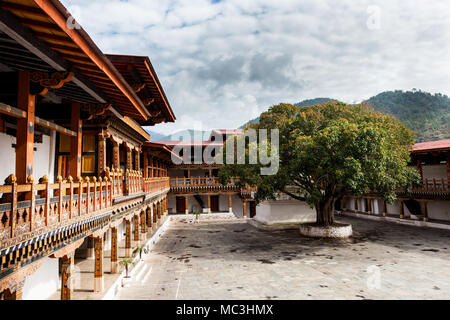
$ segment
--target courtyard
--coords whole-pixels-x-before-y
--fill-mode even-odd
[[[141,266],[147,276],[136,278],[118,294],[117,299],[149,300],[162,299],[226,300],[255,299],[450,299],[450,231],[413,227],[346,217],[340,217],[339,221],[353,224],[354,236],[344,241],[302,238],[297,230],[270,232],[258,230],[243,220],[230,215],[205,215],[197,224],[192,216],[173,217],[167,230],[145,258],[145,263]]]

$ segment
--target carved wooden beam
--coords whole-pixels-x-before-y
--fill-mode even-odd
[[[157,116],[161,115],[161,109],[159,109],[156,105],[152,105],[148,110],[152,118],[159,117]]]
[[[99,116],[104,114],[113,106],[110,104],[87,104],[82,106],[82,109],[90,114],[89,118],[86,120],[92,120],[95,116]]]
[[[143,98],[142,100],[145,106],[147,107],[149,106],[155,102],[155,99],[153,98]]]
[[[76,249],[77,249],[83,244],[84,240],[84,238],[79,240],[78,240],[67,245],[63,248],[57,251],[50,256],[50,258],[61,258],[67,255],[68,256],[73,256],[73,253],[74,255]]]
[[[49,89],[58,89],[62,87],[66,83],[70,82],[74,76],[74,72],[59,72],[49,73],[38,71],[30,73],[30,79],[32,86],[33,94],[37,94],[44,95],[48,92]]]
[[[146,86],[146,84],[144,83],[136,83],[132,85],[133,90],[137,93],[141,92]]]

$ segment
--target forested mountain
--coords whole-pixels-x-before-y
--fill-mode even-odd
[[[300,102],[295,104],[296,106],[303,107],[316,105],[325,103],[331,101],[335,101],[334,99],[326,98],[314,98],[316,99],[312,99],[304,100]]]
[[[398,90],[381,93],[365,101],[379,111],[388,112],[394,115],[416,133],[416,138],[417,142],[437,140],[450,138],[450,97],[438,93],[433,95],[429,93],[415,90],[411,91],[402,91]]]
[[[300,102],[295,104],[296,106],[303,107],[321,104],[326,102],[333,101],[335,100],[328,98],[314,98],[316,99],[312,99],[304,100]],[[240,127],[239,129],[244,129],[246,125],[248,125],[252,123],[258,123],[259,121],[259,117],[256,118],[249,121],[245,124]]]
[[[444,139],[450,139],[450,97],[439,93],[433,95],[429,93],[414,89],[411,91],[403,91],[399,90],[383,92],[369,99],[365,102],[373,106],[376,110],[391,113],[416,133],[416,141],[420,142]],[[305,100],[296,104],[298,107],[320,104],[334,100],[327,98],[317,98],[315,99]],[[247,123],[254,122],[258,122],[260,118],[256,118]]]

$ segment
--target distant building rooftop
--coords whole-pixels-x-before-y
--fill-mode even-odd
[[[432,151],[441,151],[450,150],[450,139],[445,139],[447,140],[441,140],[428,142],[418,143],[413,146],[413,153],[418,153]]]

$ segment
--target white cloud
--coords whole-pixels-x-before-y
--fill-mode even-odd
[[[434,0],[424,2],[417,0],[409,1],[367,0],[358,2],[347,0],[340,1],[326,0],[307,1],[295,0],[224,0],[218,3],[206,0],[161,0],[157,1],[137,0],[62,0],[67,7],[78,6],[82,24],[104,52],[111,53],[146,55],[150,57],[178,119],[175,124],[156,125],[153,130],[168,133],[180,129],[187,129],[195,122],[209,129],[218,127],[231,128],[239,126],[269,106],[281,102],[297,102],[306,98],[329,97],[351,102],[360,101],[385,90],[420,88],[427,91],[450,94],[450,62],[448,37],[450,33],[450,2]],[[373,5],[379,7],[379,29],[370,30],[366,25],[370,15],[366,9]]]

